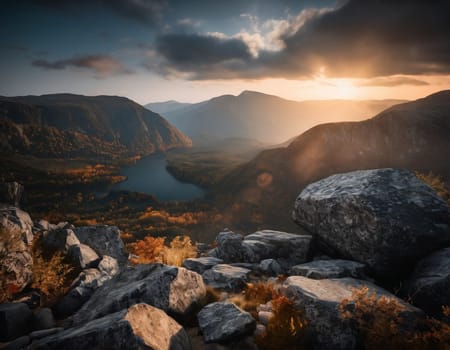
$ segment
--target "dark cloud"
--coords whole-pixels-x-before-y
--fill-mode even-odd
[[[430,85],[426,81],[413,78],[401,76],[395,76],[391,77],[379,77],[363,81],[356,84],[358,86],[366,87],[374,86],[389,87],[405,85],[421,86]]]
[[[61,70],[72,67],[87,69],[94,71],[100,78],[118,74],[130,74],[132,72],[124,67],[121,62],[107,55],[87,55],[85,56],[79,56],[68,59],[54,61],[50,61],[42,59],[34,60],[32,63],[33,66],[51,70]]]
[[[88,10],[103,9],[107,9],[119,16],[151,25],[155,25],[158,24],[162,11],[167,5],[167,0],[80,0],[76,1],[70,0],[28,0],[37,5],[66,11],[68,8],[72,11],[81,12]]]
[[[256,56],[250,54],[249,42],[238,38],[226,40],[220,37],[186,34],[160,36],[156,43],[156,49],[162,60],[161,65],[168,69],[191,74],[192,79],[227,78],[240,77],[253,78],[276,77],[292,78],[309,77],[322,74],[329,77],[371,77],[395,75],[405,75],[450,73],[450,1],[446,0],[425,1],[421,0],[402,1],[384,0],[348,0],[333,11],[305,13],[304,20],[300,26],[291,19],[290,28],[281,30],[278,38],[282,45],[279,51],[271,51],[261,48]],[[397,84],[401,81],[392,81],[391,84]]]

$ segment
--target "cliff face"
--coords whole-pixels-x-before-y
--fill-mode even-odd
[[[10,153],[29,154],[40,157],[104,156],[109,157],[145,155],[178,147],[191,147],[191,140],[159,115],[148,110],[134,102],[123,97],[107,96],[99,96],[93,97],[65,94],[17,97],[0,97],[0,153]]]

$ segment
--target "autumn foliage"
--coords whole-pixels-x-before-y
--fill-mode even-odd
[[[403,306],[395,299],[384,296],[377,297],[375,293],[369,293],[368,287],[362,287],[353,291],[351,299],[347,300],[343,300],[339,307],[343,318],[352,320],[360,333],[366,350],[377,349],[422,350],[431,349],[442,350],[450,348],[450,325],[432,318],[424,318],[415,322],[418,324],[412,324],[402,317]],[[447,306],[443,308],[444,315],[450,311]]]
[[[42,305],[52,305],[69,290],[70,285],[75,276],[74,275],[76,272],[73,266],[67,262],[61,252],[50,252],[43,249],[40,236],[35,236],[32,247],[33,265],[33,280],[32,287],[40,290],[44,298],[40,301]]]
[[[421,180],[426,183],[436,191],[436,192],[447,204],[450,208],[450,191],[440,177],[435,175],[431,172],[427,174],[423,174],[418,172],[416,172],[416,176]]]
[[[165,245],[165,237],[158,237],[146,236],[144,239],[128,244],[127,247],[134,256],[130,261],[134,264],[144,264],[156,262],[164,263],[169,265],[180,266],[186,258],[197,257],[197,246],[191,242],[190,238],[186,236],[177,236],[167,245]]]

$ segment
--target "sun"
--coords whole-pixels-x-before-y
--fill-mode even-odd
[[[353,99],[357,98],[358,94],[358,89],[352,84],[351,80],[347,79],[335,79],[333,82],[336,92],[336,96],[341,99]]]

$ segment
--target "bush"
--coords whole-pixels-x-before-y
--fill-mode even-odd
[[[42,306],[50,306],[52,305],[69,290],[70,285],[75,276],[76,272],[73,266],[65,260],[64,256],[59,252],[45,251],[42,246],[42,241],[41,236],[35,236],[32,249],[33,263],[33,280],[32,287],[40,290],[44,297],[41,301]]]
[[[131,253],[137,256],[136,258],[132,258],[131,261],[134,264],[142,264],[159,262],[175,266],[181,266],[185,259],[197,256],[197,246],[191,242],[190,238],[186,236],[177,236],[170,242],[168,247],[164,243],[166,238],[162,237],[155,238],[151,236],[147,236],[143,239],[127,245],[127,246]]]
[[[432,318],[425,318],[421,320],[417,320],[417,324],[409,324],[400,314],[405,308],[395,299],[384,296],[377,298],[375,293],[369,294],[367,287],[362,287],[353,291],[352,296],[350,300],[343,300],[339,306],[339,309],[343,318],[352,320],[360,333],[366,350],[377,349],[393,349],[406,350],[433,349],[440,350],[449,349],[450,345],[450,325]],[[449,311],[448,308],[443,308],[444,313]]]
[[[307,325],[306,321],[302,319],[301,314],[296,308],[293,301],[284,296],[278,296],[272,300],[272,311],[274,315],[269,321],[266,327],[266,332],[262,335],[257,337],[256,341],[260,349],[265,350],[290,349],[295,350],[300,349],[304,349],[305,339],[305,330]]]

